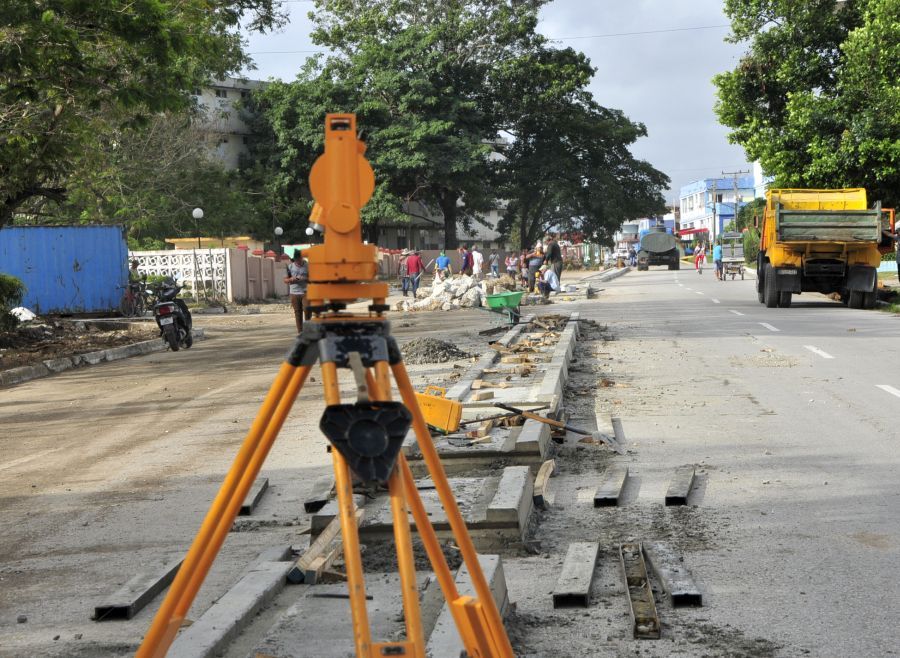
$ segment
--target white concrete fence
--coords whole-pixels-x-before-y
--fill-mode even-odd
[[[139,272],[148,275],[166,275],[178,277],[189,283],[192,291],[207,291],[210,296],[221,301],[241,302],[274,298],[287,295],[289,291],[288,285],[283,283],[288,261],[279,261],[274,258],[250,254],[246,249],[235,248],[185,249],[158,251],[133,251],[129,258],[139,260]]]

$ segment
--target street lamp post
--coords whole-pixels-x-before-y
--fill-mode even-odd
[[[280,239],[284,232],[282,228],[279,226],[274,228],[274,234],[276,238],[275,242],[276,252],[279,259],[281,255],[281,250]]]
[[[198,207],[193,209],[192,216],[195,220],[195,227],[197,236],[198,248],[199,250],[201,247],[201,241],[199,227],[199,221],[203,218],[204,214],[203,210]]]

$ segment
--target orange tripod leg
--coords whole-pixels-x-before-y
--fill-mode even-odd
[[[341,525],[344,554],[357,658],[372,658],[372,644],[366,602],[365,585],[361,559],[358,530],[356,522],[350,469],[337,449],[332,449],[335,478],[335,486],[337,495]],[[336,365],[332,361],[320,364],[326,405],[340,405],[340,393],[338,382]]]
[[[285,362],[281,368],[251,428],[203,522],[181,567],[136,654],[137,658],[163,658],[171,644],[230,526],[239,506],[256,476],[246,477],[250,463],[262,463],[309,371],[309,367],[294,368]],[[223,525],[226,529],[225,533],[220,532]]]
[[[452,531],[471,577],[478,601],[483,607],[493,642],[499,652],[494,658],[513,658],[514,655],[489,585],[482,572],[475,548],[446,476],[440,457],[435,449],[424,418],[416,400],[415,393],[404,364],[400,362],[391,366],[403,402],[413,415],[413,426],[422,455],[434,483]],[[457,621],[458,630],[465,640],[466,634]]]

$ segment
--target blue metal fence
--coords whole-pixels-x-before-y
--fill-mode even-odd
[[[117,308],[123,292],[121,287],[128,281],[127,262],[128,255],[123,226],[14,226],[0,229],[0,272],[18,277],[28,286],[23,305],[37,313],[79,313],[112,311]]]

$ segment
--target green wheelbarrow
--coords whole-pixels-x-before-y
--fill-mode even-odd
[[[510,326],[517,324],[520,316],[519,305],[525,291],[510,291],[486,296],[485,301],[487,309],[491,312],[500,314],[505,316],[507,325]]]

